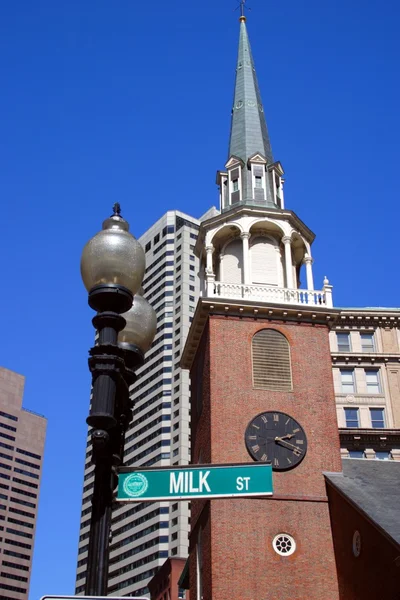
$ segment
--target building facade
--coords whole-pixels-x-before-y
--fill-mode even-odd
[[[216,176],[220,191],[220,213],[202,221],[195,250],[200,260],[201,294],[182,358],[182,366],[191,370],[192,462],[196,464],[220,464],[270,462],[275,475],[273,497],[223,500],[193,500],[188,565],[184,575],[192,600],[223,600],[227,597],[248,600],[257,598],[350,600],[375,598],[370,574],[361,573],[360,565],[367,564],[379,547],[385,554],[384,562],[397,554],[398,539],[391,481],[384,487],[392,513],[382,526],[382,511],[376,509],[380,486],[375,485],[373,501],[369,493],[376,479],[386,483],[391,471],[397,481],[398,464],[345,460],[346,470],[342,465],[342,458],[398,459],[398,365],[399,359],[398,326],[399,309],[335,309],[331,286],[326,277],[320,289],[314,289],[311,248],[315,235],[288,207],[283,194],[283,169],[281,163],[274,161],[244,17],[242,14],[228,162]],[[366,545],[355,569],[360,574],[354,583],[345,557],[353,551],[353,560],[359,559],[361,537]],[[340,511],[346,512],[346,523],[340,522]],[[386,587],[391,592],[396,588],[392,579]]]
[[[330,340],[338,422],[343,457],[389,460],[400,460],[400,329],[399,324],[400,310],[385,308],[356,308],[352,309],[341,309],[330,334]]]
[[[143,282],[144,294],[157,313],[158,328],[152,347],[147,354],[144,366],[138,370],[138,379],[131,391],[135,403],[133,423],[126,435],[124,465],[159,466],[188,464],[190,460],[190,444],[189,373],[180,369],[181,354],[192,319],[199,294],[198,260],[193,253],[200,221],[178,211],[169,211],[142,235],[139,240],[146,252],[146,270]],[[143,595],[147,593],[147,583],[168,557],[187,556],[190,514],[188,503],[136,503],[127,506],[116,504],[113,511],[108,594],[113,595]],[[91,441],[88,437],[85,467],[76,588],[76,592],[80,594],[84,591],[91,510],[91,498],[93,482],[93,467],[91,463]]]
[[[172,567],[176,575],[189,549],[189,568],[185,571],[192,599],[215,600],[233,598],[244,600],[267,597],[336,599],[341,597],[336,572],[335,548],[342,531],[333,536],[325,473],[341,473],[341,458],[400,460],[400,342],[398,309],[335,309],[332,288],[328,279],[314,286],[312,247],[315,235],[285,203],[283,164],[274,160],[244,17],[242,15],[228,162],[217,175],[221,205],[198,220],[177,211],[169,211],[140,238],[148,263],[143,283],[145,296],[157,312],[158,332],[131,393],[135,402],[134,421],[126,437],[124,465],[157,466],[271,460],[275,469],[275,492],[272,500],[193,501],[191,518],[187,502],[114,505],[108,594],[129,596],[147,594],[149,584],[156,598],[168,597]],[[93,476],[89,437],[85,467],[76,592],[84,591],[90,519]],[[259,428],[258,417],[277,423],[296,423],[277,446],[274,440],[250,441],[249,427]]]
[[[0,580],[0,600],[28,600],[33,553],[45,438],[47,422],[45,418],[22,407],[22,403],[25,378],[21,375],[0,367],[0,547],[1,557]]]

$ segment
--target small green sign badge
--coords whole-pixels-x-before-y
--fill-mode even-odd
[[[125,479],[123,485],[123,489],[126,495],[130,498],[137,498],[143,495],[147,491],[148,487],[148,481],[146,477],[141,473],[134,473]]]

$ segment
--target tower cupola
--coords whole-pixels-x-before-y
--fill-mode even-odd
[[[280,163],[274,162],[264,111],[246,25],[246,19],[243,13],[240,19],[240,33],[235,85],[229,145],[228,160],[225,166],[226,170],[217,173],[217,183],[220,188],[220,195],[221,211],[225,211],[239,205],[244,205],[283,209],[282,179],[283,171]]]

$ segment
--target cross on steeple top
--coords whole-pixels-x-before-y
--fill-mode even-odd
[[[247,5],[246,4],[247,0],[240,0],[239,4],[237,8],[239,8],[241,13],[240,20],[246,21],[245,10],[250,10],[250,8],[245,6]]]

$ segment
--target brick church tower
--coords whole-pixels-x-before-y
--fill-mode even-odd
[[[221,464],[272,461],[274,492],[272,497],[198,500],[192,502],[189,569],[191,600],[336,600],[339,596],[326,488],[323,472],[341,472],[341,464],[328,334],[334,315],[331,287],[326,279],[321,290],[314,290],[311,251],[314,234],[284,203],[282,166],[273,157],[244,16],[240,17],[240,37],[228,161],[225,170],[217,173],[220,196],[220,211],[202,223],[196,248],[200,261],[202,292],[189,334],[182,361],[183,367],[191,370],[192,463]],[[305,270],[306,286],[301,288],[300,273]]]

